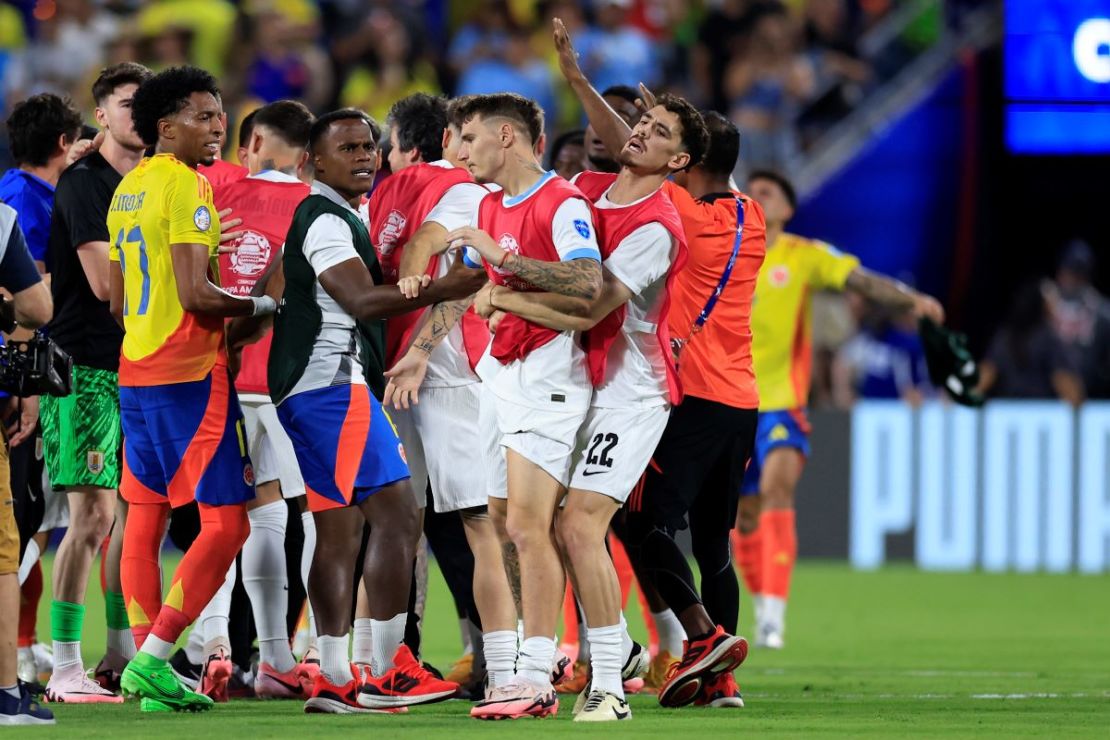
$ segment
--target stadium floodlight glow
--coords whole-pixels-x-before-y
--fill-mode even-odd
[[[1110,82],[1110,18],[1092,18],[1081,23],[1075,33],[1072,46],[1073,57],[1077,68],[1084,77],[1093,82],[1100,84]]]

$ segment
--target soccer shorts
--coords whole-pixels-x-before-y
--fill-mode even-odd
[[[16,521],[10,480],[8,448],[6,439],[0,439],[0,575],[17,574],[21,557],[20,546],[20,535]],[[5,619],[12,619],[12,615],[5,615]]]
[[[283,400],[277,408],[278,417],[292,442],[304,481],[310,510],[316,512],[357,504],[382,488],[410,477],[403,447],[392,421],[365,385],[344,384],[298,393]]]
[[[694,506],[726,521],[734,521],[739,500],[739,486],[744,468],[752,449],[757,423],[757,410],[732,407],[721,403],[687,395],[681,404],[672,409],[662,436],[645,473],[643,482],[628,500],[628,510],[650,516],[655,525],[674,531],[687,528],[687,515]]]
[[[246,437],[238,399],[232,388],[226,366],[217,364],[204,380],[154,386],[120,386],[121,415],[124,437],[124,461],[120,492],[128,503],[166,503],[176,508],[195,500],[208,505],[231,505],[244,503],[254,498],[254,475],[246,444]]]
[[[278,481],[284,499],[292,499],[306,494],[293,445],[279,419],[275,405],[259,396],[240,398],[248,444],[249,455],[254,467],[255,485]]]
[[[538,409],[522,405],[497,397],[495,403],[498,429],[501,435],[500,446],[514,451],[546,472],[563,486],[569,485],[572,459],[577,432],[584,422],[588,408],[561,410]]]
[[[589,408],[585,422],[578,432],[570,488],[603,494],[623,504],[639,482],[665,429],[670,413],[670,405],[659,405],[648,408]]]
[[[497,399],[487,383],[483,382],[479,394],[479,436],[486,469],[485,474],[488,498],[507,499],[507,469],[505,451],[501,444],[502,436],[497,420]]]
[[[740,490],[741,496],[758,495],[762,467],[767,456],[772,450],[784,447],[798,450],[803,457],[808,457],[810,451],[809,440],[810,427],[804,409],[795,409],[763,412],[759,412],[754,450],[749,464],[743,478]]]
[[[55,488],[85,486],[115,490],[120,484],[122,447],[118,374],[112,371],[75,365],[73,369],[73,393],[64,397],[42,396],[40,411],[46,466],[50,474],[50,483]]]
[[[480,383],[471,383],[462,386],[422,388],[419,402],[407,410],[399,409],[391,412],[404,446],[415,492],[423,507],[425,500],[424,492],[430,480],[434,510],[443,513],[487,505],[486,465],[473,464],[473,434],[479,419]]]

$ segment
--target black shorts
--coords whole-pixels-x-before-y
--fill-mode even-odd
[[[675,531],[687,528],[687,514],[700,497],[709,497],[721,505],[713,508],[730,523],[735,520],[742,477],[752,451],[757,424],[757,410],[737,408],[688,395],[680,405],[674,408],[644,478],[642,489],[634,492],[629,501],[630,511],[643,513],[652,517],[657,525]]]

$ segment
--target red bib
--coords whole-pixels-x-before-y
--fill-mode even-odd
[[[214,186],[214,201],[218,210],[233,208],[232,218],[243,218],[243,224],[238,228],[246,232],[233,244],[238,248],[235,253],[219,255],[220,286],[234,295],[248,296],[261,276],[279,254],[297,206],[310,192],[309,186],[300,182],[275,182],[258,178],[242,178]],[[268,395],[267,366],[272,334],[268,332],[260,341],[244,347],[241,366],[235,385],[237,392]]]
[[[641,227],[651,223],[659,223],[671,234],[678,246],[674,261],[668,271],[656,333],[666,359],[667,381],[671,404],[680,404],[683,394],[670,344],[668,320],[672,282],[687,260],[687,247],[680,217],[671,202],[660,189],[636,205],[624,207],[595,209],[603,259],[608,258],[624,239]],[[583,336],[583,344],[586,351],[591,380],[596,387],[603,382],[609,351],[625,320],[626,306],[622,305],[609,314]],[[580,174],[574,182],[583,193],[593,201],[599,200],[616,180],[618,175],[588,171]]]
[[[422,163],[407,167],[388,177],[375,188],[368,202],[369,232],[381,266],[385,284],[397,284],[403,249],[430,213],[452,186],[474,182],[466,170]],[[387,363],[392,367],[408,347],[423,311],[417,310],[391,318],[387,321],[386,344]],[[490,341],[487,324],[470,309],[460,319],[464,344],[472,370]],[[429,262],[426,274],[434,277],[440,258],[435,255]]]

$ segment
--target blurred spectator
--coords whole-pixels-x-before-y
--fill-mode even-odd
[[[790,172],[798,153],[797,135],[791,125],[801,105],[815,89],[812,65],[798,52],[797,31],[785,9],[780,6],[764,6],[753,14],[751,33],[743,42],[740,53],[734,56],[727,69],[724,84],[729,103],[730,116],[744,134],[741,138],[740,165],[747,168],[766,167]]]
[[[862,97],[862,85],[871,78],[871,67],[861,59],[857,46],[859,32],[850,16],[847,0],[807,0],[805,10],[805,40],[806,52],[815,73],[815,86],[819,93],[806,112],[808,122],[826,125],[847,114]]]
[[[508,34],[502,53],[485,57],[467,67],[458,81],[456,88],[457,95],[515,92],[537,101],[545,112],[555,110],[555,100],[552,70],[533,53],[527,30],[513,29]],[[546,124],[550,129],[551,121],[547,116]]]
[[[1039,284],[1033,283],[1025,286],[1017,293],[1009,315],[1001,329],[995,336],[980,367],[981,378],[979,391],[992,398],[1041,399],[1059,398],[1076,406],[1083,401],[1084,390],[1077,364],[1054,332],[1049,319],[1046,301]]]
[[[138,17],[138,28],[145,37],[160,38],[166,30],[171,28],[190,32],[190,41],[187,52],[188,61],[207,70],[219,78],[223,76],[226,61],[233,42],[237,12],[235,6],[226,0],[151,0],[143,5]]]
[[[600,90],[616,85],[628,85],[635,86],[641,82],[651,87],[661,82],[661,67],[658,47],[639,29],[625,24],[633,0],[595,0],[597,27],[587,28],[573,40],[580,55],[580,66],[595,87]]]
[[[560,177],[569,180],[585,169],[586,153],[584,142],[584,131],[580,129],[566,132],[557,137],[550,147],[548,169],[553,169]]]
[[[504,0],[487,0],[477,5],[469,21],[458,30],[450,44],[448,52],[448,62],[454,74],[461,76],[471,65],[483,61],[503,58],[513,25],[508,6]]]
[[[858,293],[848,293],[847,298],[859,320],[860,332],[843,346],[837,354],[834,366],[834,392],[838,406],[846,407],[853,398],[876,399],[902,399],[915,406],[920,404],[930,390],[927,367],[923,347],[917,332],[915,318],[907,312],[895,314],[870,302]]]
[[[1081,372],[1088,396],[1092,398],[1110,398],[1110,304],[1090,283],[1095,267],[1094,252],[1087,243],[1077,240],[1068,245],[1059,264],[1055,281],[1046,282],[1045,291],[1054,330]]]
[[[751,28],[753,14],[757,8],[771,3],[754,0],[723,0],[709,10],[698,28],[697,41],[692,52],[692,72],[703,102],[706,106],[719,111],[727,110],[728,100],[724,86],[724,78],[731,58],[741,52],[745,39]]]

